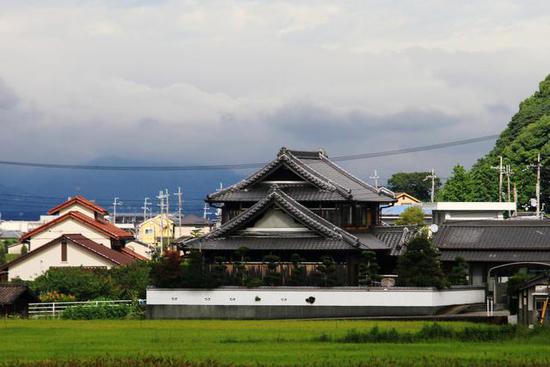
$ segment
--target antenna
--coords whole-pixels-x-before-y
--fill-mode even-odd
[[[369,177],[369,178],[374,180],[374,185],[377,189],[379,187],[378,183],[378,179],[381,177],[378,176],[377,169],[374,169],[374,175]]]

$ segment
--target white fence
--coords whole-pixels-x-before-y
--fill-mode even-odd
[[[53,318],[58,317],[62,314],[65,309],[72,306],[80,306],[84,305],[89,306],[95,306],[106,305],[111,306],[125,304],[132,304],[132,300],[109,300],[107,301],[95,301],[73,302],[69,302],[29,303],[28,308],[28,314],[30,318],[51,317]]]

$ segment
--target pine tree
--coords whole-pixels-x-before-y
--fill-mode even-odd
[[[452,285],[468,285],[468,280],[469,270],[468,265],[465,260],[461,257],[456,257],[455,262],[448,276],[449,283]]]
[[[299,254],[295,253],[291,255],[291,261],[292,265],[290,277],[288,281],[288,285],[297,286],[302,286],[306,285],[307,281],[306,269],[302,264],[304,260]]]
[[[281,281],[281,274],[278,270],[280,259],[278,256],[271,254],[263,257],[263,262],[267,265],[267,269],[266,273],[264,277],[264,281],[265,285],[270,286],[275,286],[280,285]]]
[[[412,239],[407,245],[405,253],[399,258],[397,270],[398,276],[398,284],[405,286],[431,287],[444,288],[447,282],[443,273],[439,259],[440,254],[431,241],[426,235],[422,234]]]
[[[375,252],[371,251],[362,251],[362,257],[361,262],[359,266],[359,272],[358,281],[359,285],[367,286],[370,285],[379,278],[378,272],[380,268],[377,262],[376,256]]]
[[[321,258],[321,263],[317,267],[317,272],[319,272],[321,276],[321,285],[327,287],[333,286],[337,284],[336,273],[336,265],[332,257],[325,256]]]

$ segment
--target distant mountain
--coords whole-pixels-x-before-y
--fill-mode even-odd
[[[465,191],[469,191],[465,196],[476,201],[498,201],[498,171],[491,167],[499,166],[499,156],[503,157],[505,165],[510,164],[512,171],[511,182],[517,185],[519,203],[523,205],[527,204],[530,198],[535,198],[535,166],[537,154],[541,154],[543,167],[542,172],[542,200],[546,205],[550,204],[550,75],[539,84],[539,90],[520,104],[519,110],[512,118],[507,127],[501,134],[494,147],[488,154],[477,161],[470,171],[465,173],[460,170],[455,170],[455,175],[448,180],[440,195],[445,198],[445,189],[460,187]],[[505,183],[502,191],[507,191]]]
[[[149,197],[156,205],[156,196],[160,190],[168,189],[170,193],[176,192],[179,186],[183,191],[184,211],[189,213],[202,214],[205,196],[219,187],[220,183],[227,186],[239,180],[249,172],[245,171],[218,170],[206,171],[103,171],[27,168],[0,166],[0,210],[3,219],[34,219],[69,196],[80,194],[92,199],[112,212],[113,197],[119,197],[123,204],[118,210],[123,211],[140,211],[145,197]],[[125,165],[140,166],[167,165],[171,163],[163,163],[121,159],[116,157],[103,157],[86,163],[92,165]],[[177,197],[171,194],[170,209],[174,210],[177,205]],[[153,210],[158,211],[157,205]]]

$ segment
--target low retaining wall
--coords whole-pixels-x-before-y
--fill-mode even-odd
[[[442,290],[430,288],[364,288],[352,287],[330,288],[288,287],[262,287],[253,289],[230,287],[224,287],[211,290],[201,289],[165,289],[151,288],[147,289],[147,317],[154,319],[273,319],[387,316],[410,316],[433,315],[443,308],[455,305],[485,303],[485,292],[483,288],[457,288]]]

